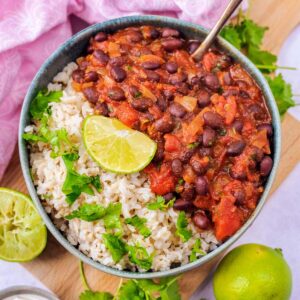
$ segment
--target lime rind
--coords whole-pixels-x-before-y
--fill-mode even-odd
[[[42,220],[29,197],[21,193],[5,188],[0,188],[0,259],[13,262],[24,262],[32,260],[40,254],[46,246],[47,238],[47,230]]]
[[[131,129],[116,119],[103,117],[104,116],[93,115],[86,118],[83,123],[83,138],[85,147],[88,153],[104,170],[119,174],[128,174],[135,173],[145,168],[152,160],[155,154],[157,146],[155,142],[146,135],[138,131]]]

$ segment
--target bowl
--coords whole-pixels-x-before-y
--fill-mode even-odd
[[[121,277],[138,279],[147,278],[158,278],[168,276],[174,276],[201,266],[209,262],[222,253],[240,237],[251,225],[261,210],[265,202],[275,176],[279,161],[281,144],[281,140],[280,119],[277,107],[271,91],[264,77],[251,61],[248,60],[243,54],[222,38],[218,38],[217,42],[220,48],[228,53],[246,69],[255,80],[261,89],[272,117],[274,130],[274,136],[272,148],[274,165],[272,170],[265,184],[265,189],[255,210],[251,216],[243,226],[230,238],[216,249],[196,261],[170,270],[164,271],[141,273],[118,270],[101,264],[86,256],[75,247],[71,245],[59,230],[55,226],[43,207],[39,199],[30,175],[29,159],[26,144],[22,137],[25,127],[30,123],[29,110],[30,103],[35,96],[38,90],[46,87],[48,83],[52,81],[53,77],[68,63],[73,61],[83,53],[89,41],[90,37],[94,35],[99,31],[103,31],[110,33],[122,28],[135,25],[143,25],[145,24],[162,27],[170,27],[178,29],[186,37],[192,39],[202,39],[206,36],[208,31],[201,26],[176,19],[157,16],[128,16],[93,25],[83,30],[76,34],[59,47],[44,63],[37,73],[30,86],[24,101],[21,113],[19,129],[19,151],[22,169],[28,190],[38,210],[50,232],[52,233],[59,243],[75,256],[84,262],[104,272]]]
[[[55,295],[45,290],[31,286],[13,286],[0,291],[0,299],[7,299],[5,298],[16,296],[16,297],[29,296],[35,296],[40,298],[38,299],[49,300],[59,300]]]

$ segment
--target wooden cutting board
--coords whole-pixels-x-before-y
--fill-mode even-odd
[[[49,234],[47,247],[43,253],[38,258],[31,262],[22,265],[42,282],[62,300],[76,300],[83,288],[80,280],[79,269],[79,261],[69,253]],[[270,28],[267,34],[264,42],[265,48],[277,54],[282,44],[282,43],[295,26],[300,22],[300,0],[253,0],[251,3],[250,15],[257,22]],[[281,183],[293,169],[296,163],[300,161],[300,123],[289,115],[287,114],[282,123],[282,151],[281,160],[272,192],[276,190]],[[203,281],[218,259],[211,263],[211,264],[199,269],[183,275],[180,282],[182,295],[184,300],[189,298],[196,289]],[[119,278],[101,272],[91,267],[87,266],[85,268],[89,283],[93,289],[97,290],[114,292],[119,284]],[[27,190],[21,173],[17,149],[0,185],[1,186],[9,187],[27,193]]]

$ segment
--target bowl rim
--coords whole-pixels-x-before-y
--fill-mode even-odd
[[[33,201],[50,232],[62,246],[77,258],[101,271],[109,274],[126,278],[137,279],[146,279],[173,276],[186,272],[201,266],[210,261],[226,250],[230,246],[251,226],[261,210],[265,202],[274,180],[279,161],[281,148],[281,137],[280,118],[277,106],[274,97],[266,80],[263,75],[249,59],[233,46],[222,38],[218,37],[217,42],[219,47],[234,56],[239,62],[250,74],[262,91],[267,105],[272,117],[272,123],[274,128],[273,155],[273,167],[266,182],[264,191],[260,198],[256,208],[250,217],[237,232],[226,241],[211,252],[195,261],[169,270],[140,273],[116,269],[102,264],[85,255],[68,241],[66,237],[56,227],[44,209],[38,196],[34,185],[31,179],[27,148],[26,144],[22,137],[27,120],[27,114],[31,100],[33,99],[36,82],[39,78],[43,76],[44,71],[51,65],[53,60],[61,55],[64,48],[71,44],[75,44],[80,41],[80,38],[85,35],[92,36],[98,31],[102,30],[107,31],[110,26],[120,28],[146,23],[155,26],[155,22],[163,23],[167,26],[185,29],[192,31],[200,36],[208,33],[208,30],[199,25],[177,19],[153,15],[144,15],[142,16],[129,16],[110,20],[92,25],[75,34],[55,50],[50,57],[47,58],[36,74],[29,87],[22,106],[18,135],[19,153],[22,171],[24,176],[27,188]]]

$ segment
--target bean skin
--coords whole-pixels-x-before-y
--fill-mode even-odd
[[[151,61],[148,61],[144,62],[141,64],[144,69],[150,70],[154,70],[160,68],[161,64],[159,62]]]
[[[136,43],[141,41],[143,38],[143,36],[140,31],[130,31],[132,32],[128,32],[127,36],[130,42]]]
[[[207,106],[211,103],[210,98],[210,96],[208,92],[204,90],[200,90],[202,91],[199,91],[197,99],[199,107],[202,108],[206,107]]]
[[[98,103],[100,102],[96,103],[95,108],[96,111],[100,114],[104,116],[108,116],[109,114],[109,110],[106,103]]]
[[[231,76],[229,72],[226,72],[223,77],[223,78],[225,85],[229,86],[230,85],[232,84],[232,80]]]
[[[162,118],[154,122],[154,126],[158,132],[166,133],[171,132],[174,128],[175,123],[171,120],[169,120]]]
[[[160,37],[160,33],[157,29],[153,28],[151,28],[150,33],[151,40],[152,39],[156,39]]]
[[[234,179],[236,179],[242,181],[243,181],[247,179],[247,176],[245,172],[244,171],[240,171],[239,173],[235,171],[232,169],[230,169],[229,172],[230,176]]]
[[[190,164],[192,168],[197,175],[204,175],[206,173],[207,169],[207,167],[204,167],[199,160],[195,159],[191,159]]]
[[[246,197],[245,192],[241,189],[237,190],[236,189],[233,193],[234,198],[235,196],[235,204],[239,206],[241,206],[245,203]]]
[[[210,156],[212,156],[212,148],[206,147],[203,147],[199,148],[199,153],[201,157]]]
[[[260,172],[262,176],[268,176],[272,169],[273,165],[273,161],[271,157],[267,156],[265,156],[260,163]]]
[[[189,201],[182,199],[177,199],[174,203],[173,208],[176,210],[183,211],[187,211],[185,212],[193,210],[195,208],[192,202],[190,201]]]
[[[107,34],[104,32],[100,32],[96,34],[94,38],[95,41],[98,42],[102,42],[106,40],[107,38]]]
[[[182,73],[178,73],[170,75],[169,80],[170,83],[174,85],[177,85],[178,84],[186,81],[188,77],[186,73],[180,72]]]
[[[98,49],[93,52],[93,55],[100,64],[104,66],[108,63],[109,59],[109,56],[101,50],[99,49]]]
[[[200,41],[191,41],[188,45],[188,50],[189,54],[190,54],[194,53],[199,46],[200,45]]]
[[[166,38],[167,37],[179,37],[180,34],[178,30],[170,28],[163,28],[162,33],[162,37]]]
[[[217,76],[213,74],[209,73],[210,74],[205,75],[204,80],[204,84],[210,89],[214,91],[217,91],[220,87],[220,83]]]
[[[148,110],[148,108],[152,106],[153,104],[152,100],[148,98],[144,97],[140,97],[140,98],[133,99],[131,103],[131,106],[135,109],[139,111],[144,112]]]
[[[129,92],[133,97],[137,97],[140,93],[140,92],[137,86],[133,85],[132,85],[130,86],[129,87]]]
[[[165,200],[165,201],[169,201],[173,199],[175,197],[174,193],[170,192],[164,195],[163,196]]]
[[[75,70],[74,70],[72,74],[72,78],[75,82],[80,83],[84,82],[83,81],[84,76],[84,72],[81,70],[77,69]]]
[[[174,159],[171,164],[171,168],[174,175],[178,177],[180,177],[182,173],[183,169],[183,167],[182,162],[178,159]]]
[[[192,220],[196,227],[201,228],[199,229],[205,230],[209,229],[211,227],[211,223],[209,219],[206,215],[204,211],[198,211],[193,215]]]
[[[177,72],[178,68],[178,64],[176,62],[170,61],[168,62],[167,62],[165,66],[167,71],[169,72],[167,73],[173,74]]]
[[[157,149],[155,155],[153,159],[153,161],[158,162],[162,161],[164,157],[164,145],[163,141],[158,141],[157,144]]]
[[[213,146],[214,143],[216,138],[216,131],[213,129],[209,127],[206,127],[203,132],[203,146],[205,147],[209,147]]]
[[[231,127],[234,129],[235,129],[236,132],[241,133],[244,125],[242,121],[240,120],[236,120],[232,123]]]
[[[190,158],[191,158],[195,151],[195,149],[186,149],[185,151],[181,152],[180,156],[180,160],[184,163],[185,163],[189,162]]]
[[[183,192],[181,194],[182,199],[186,200],[187,201],[193,201],[195,196],[195,190],[194,186],[188,183],[185,183],[184,186]]]
[[[160,81],[160,75],[154,71],[152,70],[146,70],[147,79],[151,81],[158,82]]]
[[[96,82],[98,79],[98,73],[94,71],[89,71],[91,72],[86,73],[84,80],[87,82]]]
[[[179,118],[181,118],[187,113],[186,109],[180,104],[175,102],[173,103],[169,106],[169,110],[172,115]]]
[[[163,42],[161,43],[164,49],[169,52],[176,50],[182,47],[183,45],[183,41],[179,39],[171,38],[161,41]]]
[[[223,125],[223,120],[221,116],[217,113],[211,112],[209,111],[205,113],[204,114],[203,116],[205,125],[209,126],[214,129],[218,129],[222,127]]]
[[[269,124],[262,124],[257,127],[257,128],[259,131],[264,130],[266,130],[267,134],[268,137],[272,137],[273,135],[273,129],[271,125]]]
[[[164,98],[166,97],[160,96],[159,96],[156,103],[159,108],[162,112],[166,111],[167,107],[168,107],[168,103],[166,99]]]
[[[88,87],[86,88],[82,90],[84,91],[82,91],[84,95],[88,101],[94,104],[98,101],[99,95],[98,91],[93,87]]]
[[[124,56],[120,56],[118,57],[114,57],[109,60],[109,63],[110,65],[119,66],[119,67],[124,65],[127,61],[127,58]]]
[[[119,87],[116,86],[116,87],[109,88],[108,91],[108,97],[113,100],[117,101],[121,101],[125,100],[125,94],[123,90]]]
[[[248,109],[252,114],[253,116],[256,120],[260,120],[263,119],[264,115],[264,113],[261,107],[257,104],[253,104],[249,106]]]
[[[198,195],[203,196],[207,194],[208,192],[208,183],[205,177],[201,176],[198,176],[195,181],[195,185],[196,191]]]
[[[113,77],[116,82],[121,82],[125,79],[127,75],[125,70],[118,66],[114,66],[111,68],[111,72],[110,72],[112,77]]]
[[[236,140],[238,141],[231,142],[228,146],[227,151],[227,155],[232,156],[236,156],[240,155],[243,151],[246,145],[246,143],[242,140]]]

